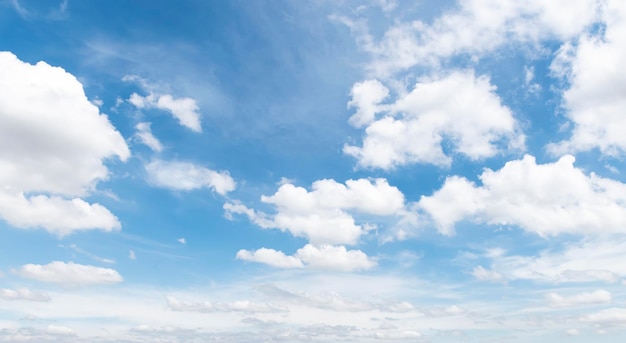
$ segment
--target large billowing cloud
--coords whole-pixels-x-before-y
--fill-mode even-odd
[[[358,127],[366,125],[362,146],[345,145],[344,152],[357,158],[359,166],[366,167],[388,169],[403,165],[415,163],[424,163],[446,166],[450,165],[452,158],[444,152],[443,145],[449,143],[452,153],[463,155],[475,161],[493,156],[504,150],[524,148],[524,136],[519,131],[511,110],[502,104],[488,78],[484,76],[476,77],[472,71],[457,71],[441,77],[421,79],[410,93],[400,96],[393,104],[379,104],[390,93],[379,81],[368,81],[356,84],[352,91],[353,98],[349,105],[356,107],[357,111],[350,119],[350,123]],[[380,118],[375,117],[382,114]]]
[[[585,151],[597,148],[604,154],[622,157],[626,152],[626,115],[626,98],[623,93],[626,88],[626,74],[620,71],[626,58],[626,2],[618,1],[607,1],[602,13],[603,23],[605,27],[604,34],[584,34],[575,44],[567,43],[562,46],[552,66],[552,70],[558,75],[564,76],[570,85],[563,93],[563,98],[566,117],[573,123],[572,134],[568,140],[552,144],[549,149],[556,153]]]
[[[534,157],[527,155],[523,159],[507,162],[502,169],[495,171],[487,169],[479,176],[482,185],[478,186],[472,182],[462,177],[454,176],[447,178],[443,186],[431,196],[423,196],[416,205],[431,217],[440,232],[446,234],[452,234],[456,222],[467,220],[494,225],[513,225],[543,236],[550,236],[564,233],[589,234],[626,232],[626,184],[592,174],[588,175],[574,166],[574,157],[567,154],[554,163],[537,164]]]
[[[273,228],[288,232],[294,236],[305,238],[311,243],[300,249],[291,257],[282,252],[266,248],[254,251],[242,250],[236,255],[239,259],[263,263],[282,268],[298,268],[306,265],[315,268],[347,271],[369,269],[377,264],[360,250],[347,250],[342,244],[354,245],[358,244],[360,237],[375,226],[367,223],[357,224],[352,213],[377,217],[392,217],[405,215],[404,196],[397,188],[390,185],[383,179],[370,180],[366,179],[349,180],[342,184],[330,179],[314,181],[311,191],[288,183],[281,186],[274,195],[261,197],[262,202],[275,206],[277,213],[270,215],[247,207],[239,203],[230,202],[224,205],[227,216],[234,214],[243,214],[260,227],[268,229]]]
[[[100,204],[90,204],[79,198],[93,191],[98,181],[108,178],[108,170],[104,163],[106,159],[117,157],[124,161],[130,156],[129,150],[123,138],[104,115],[86,97],[81,84],[75,77],[58,67],[53,67],[42,61],[34,65],[20,61],[13,53],[0,51],[0,217],[17,227],[40,227],[59,235],[68,234],[75,230],[93,229],[114,230],[120,228],[120,223],[114,215]]]

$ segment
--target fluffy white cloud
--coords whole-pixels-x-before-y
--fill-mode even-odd
[[[51,300],[50,296],[47,294],[34,291],[24,288],[14,290],[12,289],[0,289],[0,299],[7,300],[19,300],[41,302],[46,302]]]
[[[166,298],[167,305],[171,310],[185,312],[235,312],[258,313],[285,312],[288,309],[269,303],[257,303],[246,300],[237,301],[226,303],[214,303],[206,301],[200,302],[188,302],[182,301],[172,296],[167,295]]]
[[[564,296],[557,293],[552,292],[547,294],[546,298],[549,306],[554,307],[568,307],[584,305],[588,305],[605,304],[610,303],[612,298],[611,293],[605,290],[597,290],[592,292],[576,294],[571,296]]]
[[[594,174],[587,175],[581,170],[574,166],[575,157],[568,155],[564,156],[556,162],[538,165],[534,157],[527,155],[522,160],[509,161],[498,171],[486,170],[479,176],[483,186],[478,186],[464,178],[454,176],[448,178],[443,186],[431,196],[423,196],[418,203],[419,208],[430,215],[442,233],[450,235],[456,222],[469,219],[479,222],[495,225],[515,225],[545,237],[565,233],[589,234],[606,233],[618,233],[626,231],[626,184],[600,177]]]
[[[241,250],[236,253],[236,258],[242,260],[266,264],[278,268],[303,268],[303,263],[299,258],[292,256],[286,256],[283,252],[272,249],[264,248],[260,248],[255,251]]]
[[[246,215],[261,228],[275,228],[288,232],[297,237],[304,237],[314,244],[356,244],[361,235],[369,228],[364,225],[357,225],[353,217],[347,211],[379,216],[401,215],[404,210],[404,196],[396,187],[390,186],[386,180],[382,179],[369,180],[363,179],[346,181],[345,185],[329,179],[314,181],[311,191],[289,184],[283,184],[274,195],[260,197],[263,202],[273,205],[278,212],[271,216],[261,212],[255,211],[237,203],[228,203],[223,205],[228,217],[235,213]]]
[[[447,167],[451,162],[451,158],[443,152],[442,144],[449,143],[454,153],[461,154],[476,160],[494,156],[504,148],[522,149],[525,136],[518,131],[516,122],[510,110],[502,104],[488,78],[484,76],[476,77],[472,71],[457,71],[441,77],[421,79],[411,92],[398,98],[394,103],[387,105],[378,104],[389,92],[379,83],[371,80],[353,87],[353,100],[349,103],[358,107],[357,113],[352,116],[350,122],[359,126],[366,125],[362,146],[344,146],[344,153],[356,157],[360,166],[387,169],[413,163],[428,163]],[[382,112],[388,113],[375,121],[375,115]]]
[[[234,179],[225,171],[218,172],[201,166],[186,162],[154,160],[144,166],[152,183],[157,186],[174,190],[182,190],[186,191],[204,188],[209,188],[222,195],[234,190],[236,186]]]
[[[106,208],[98,203],[90,204],[79,198],[67,199],[57,196],[36,195],[26,199],[23,193],[13,194],[0,192],[0,216],[13,226],[23,228],[43,227],[48,231],[61,237],[79,230],[86,230],[96,228],[107,231],[119,230],[121,225],[118,219]]]
[[[32,264],[26,264],[15,272],[23,278],[31,279],[43,282],[59,284],[65,286],[82,286],[102,284],[114,284],[124,281],[119,273],[112,269],[79,264],[71,262],[66,263],[58,261],[54,261],[46,265]]]
[[[194,99],[188,98],[175,98],[168,94],[156,94],[151,92],[148,96],[143,96],[133,93],[128,100],[132,104],[138,108],[155,108],[167,111],[173,115],[178,120],[180,124],[198,133],[202,132],[199,109]]]
[[[626,309],[622,308],[611,308],[580,317],[580,321],[585,322],[591,323],[602,326],[626,325]]]
[[[370,269],[377,265],[376,261],[370,258],[360,250],[348,250],[343,246],[334,246],[325,244],[320,246],[316,246],[311,244],[308,244],[298,250],[293,256],[287,256],[283,252],[272,249],[262,248],[255,251],[241,250],[235,255],[238,259],[265,264],[279,268],[301,268],[305,266],[316,269],[349,272]]]
[[[430,23],[419,21],[405,22],[399,21],[384,33],[380,41],[376,41],[363,26],[343,19],[356,33],[359,45],[374,56],[369,68],[375,74],[383,77],[419,65],[438,65],[440,61],[457,55],[480,56],[508,44],[530,43],[535,44],[547,39],[568,40],[578,35],[595,22],[603,1],[593,0],[557,0],[548,2],[540,0],[523,1],[507,0],[471,0],[459,2],[458,6],[452,7]]]
[[[151,133],[150,123],[142,122],[143,123],[138,123],[135,127],[137,131],[135,135],[139,140],[139,141],[147,146],[151,149],[156,152],[161,152],[163,149],[161,142]]]
[[[119,221],[107,210],[99,204],[91,205],[80,199],[65,200],[65,196],[84,196],[94,189],[97,182],[107,178],[108,172],[103,160],[116,156],[125,161],[130,155],[126,142],[104,114],[86,98],[82,86],[75,77],[58,67],[53,67],[43,62],[32,65],[21,61],[12,53],[0,51],[0,216],[11,224],[20,227],[41,227],[59,234],[67,234],[76,229],[101,229],[110,230],[119,228]]]
[[[563,92],[565,115],[573,123],[572,134],[568,140],[550,145],[549,149],[555,153],[590,150],[598,147],[601,152],[608,155],[623,156],[626,151],[626,136],[623,132],[626,128],[626,118],[623,114],[626,110],[626,100],[623,91],[626,87],[626,74],[619,72],[626,57],[626,4],[619,0],[609,0],[603,6],[602,17],[605,28],[603,35],[583,35],[575,45],[568,43],[564,44],[552,65],[553,72],[566,76],[570,87]]]

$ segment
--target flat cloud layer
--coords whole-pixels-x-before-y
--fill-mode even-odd
[[[32,264],[27,264],[21,267],[16,273],[24,278],[50,283],[73,287],[102,284],[115,284],[123,281],[123,279],[117,271],[109,268],[104,268],[70,262],[54,261],[46,265]]]

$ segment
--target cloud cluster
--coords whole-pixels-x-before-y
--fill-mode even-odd
[[[305,265],[318,268],[348,271],[372,268],[376,263],[360,250],[349,250],[337,244],[356,245],[359,241],[360,237],[374,226],[356,223],[352,213],[374,216],[401,216],[404,211],[404,196],[396,187],[390,186],[385,179],[370,180],[366,179],[349,180],[342,184],[330,179],[314,181],[310,191],[289,183],[282,185],[274,195],[261,197],[262,202],[275,206],[276,213],[271,215],[251,209],[239,203],[230,202],[223,206],[229,218],[234,214],[243,214],[260,227],[268,229],[274,228],[289,232],[294,236],[306,238],[310,243],[298,250],[294,256],[288,256],[281,252],[265,248],[254,251],[241,250],[236,257],[240,259],[264,263],[278,267],[301,267]]]
[[[357,108],[357,112],[348,121],[357,127],[366,126],[362,146],[345,145],[344,152],[356,158],[360,166],[365,167],[388,169],[412,163],[425,163],[448,167],[452,163],[451,153],[462,155],[473,160],[478,160],[494,156],[502,150],[523,149],[525,137],[518,129],[518,125],[510,109],[503,105],[495,92],[495,88],[486,76],[475,76],[474,71],[455,71],[446,75],[421,79],[408,94],[399,96],[393,104],[379,104],[390,92],[380,82],[371,80],[355,84],[352,90],[352,99],[349,105]],[[446,154],[443,148],[447,144],[452,152]],[[375,118],[378,113],[386,113],[380,118]]]
[[[99,229],[108,231],[120,229],[119,220],[108,210],[99,204],[91,204],[80,198],[93,191],[98,181],[106,179],[109,173],[104,161],[115,156],[124,161],[131,155],[125,141],[105,116],[86,97],[81,84],[76,78],[61,68],[51,66],[43,61],[33,65],[21,61],[12,53],[0,51],[0,217],[15,227],[28,228],[40,227],[61,236],[71,233],[76,230]]]
[[[44,293],[33,291],[29,289],[25,288],[21,288],[19,289],[0,289],[0,299],[13,301],[20,300],[26,301],[45,302],[52,300],[49,295]]]
[[[626,184],[592,174],[587,175],[580,169],[574,166],[575,158],[567,154],[554,163],[538,164],[533,156],[527,155],[522,159],[507,162],[502,169],[495,171],[487,169],[479,176],[482,185],[478,186],[465,178],[457,176],[448,177],[442,187],[430,196],[423,196],[416,205],[430,216],[440,232],[444,234],[453,234],[455,222],[470,220],[491,225],[506,225],[517,226],[542,236],[550,236],[566,233],[584,234],[593,233],[624,233],[626,229]]]

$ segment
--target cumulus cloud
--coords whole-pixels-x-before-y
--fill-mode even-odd
[[[0,289],[0,299],[13,301],[16,300],[30,301],[39,302],[47,302],[51,300],[50,296],[47,294],[30,290],[26,288],[21,288],[19,289]]]
[[[117,157],[124,161],[130,156],[129,150],[123,138],[104,115],[86,97],[82,86],[75,77],[59,67],[53,67],[44,62],[32,65],[21,61],[10,52],[0,52],[0,217],[17,227],[41,227],[60,235],[68,234],[75,230],[94,229],[112,230],[119,229],[120,225],[116,217],[100,204],[90,204],[79,198],[65,198],[89,195],[99,181],[108,178],[108,170],[104,163],[105,158]]]
[[[283,252],[272,249],[262,248],[255,251],[241,250],[236,255],[237,259],[266,264],[274,267],[283,268],[301,268],[305,266],[316,269],[349,272],[370,269],[377,265],[376,261],[370,258],[360,250],[348,250],[343,246],[334,246],[325,244],[318,246],[308,244],[298,250],[293,256],[287,256]]]
[[[361,47],[372,55],[373,60],[368,67],[374,75],[385,77],[418,65],[435,66],[454,56],[462,55],[479,57],[509,44],[535,44],[552,39],[567,41],[577,36],[597,21],[601,2],[596,0],[561,0],[549,2],[538,0],[520,2],[513,0],[471,0],[460,2],[458,6],[451,7],[430,24],[419,20],[409,22],[399,21],[385,32],[379,41],[375,40],[364,25],[344,19],[357,36],[357,41]]]
[[[472,274],[477,280],[486,281],[504,281],[505,279],[503,275],[502,274],[492,270],[488,270],[481,266],[478,266],[473,269]]]
[[[175,98],[169,94],[159,94],[150,90],[148,95],[142,96],[136,93],[131,94],[128,102],[140,109],[150,109],[154,108],[166,111],[173,115],[181,125],[186,127],[195,132],[201,133],[202,129],[200,119],[199,107],[194,99],[185,97],[183,98]],[[137,80],[137,77],[125,77],[124,81],[132,81]],[[151,88],[144,82],[139,82],[146,88]]]
[[[423,211],[428,213],[442,234],[452,234],[455,223],[464,220],[468,220],[495,225],[514,225],[542,236],[551,236],[563,233],[590,234],[626,232],[626,184],[592,174],[588,175],[574,166],[575,157],[568,155],[564,156],[554,163],[537,164],[534,157],[527,155],[522,159],[507,162],[502,169],[495,171],[487,169],[478,177],[482,183],[480,187],[462,177],[455,176],[447,178],[443,186],[431,196],[423,196],[416,205]]]
[[[68,327],[50,324],[46,329],[45,332],[50,335],[57,336],[75,336],[76,332],[72,329]]]
[[[261,197],[262,202],[273,205],[276,209],[276,214],[270,215],[249,208],[239,203],[228,203],[223,206],[228,217],[234,214],[241,214],[245,215],[256,224],[263,228],[275,228],[288,232],[297,237],[304,237],[315,245],[326,244],[356,244],[363,233],[367,231],[368,227],[364,225],[357,225],[352,215],[347,211],[378,216],[390,216],[401,215],[404,210],[404,196],[396,187],[390,186],[386,180],[382,179],[370,180],[366,179],[348,180],[344,185],[331,179],[314,181],[310,191],[292,184],[283,184],[274,195]]]
[[[484,76],[476,77],[472,71],[456,71],[440,77],[421,79],[412,91],[399,97],[394,103],[385,105],[378,103],[388,95],[388,90],[377,81],[368,81],[356,84],[353,88],[353,98],[350,104],[357,107],[357,111],[349,120],[355,126],[366,126],[362,146],[345,145],[343,152],[357,158],[359,166],[366,167],[388,169],[412,163],[427,163],[447,167],[451,162],[451,157],[444,152],[442,145],[449,143],[452,148],[452,152],[476,160],[494,156],[503,150],[523,148],[524,136],[518,129],[511,110],[502,104],[488,78]],[[387,114],[376,120],[375,115],[382,112]]]
[[[35,280],[42,282],[58,284],[64,286],[69,286],[73,287],[104,284],[115,284],[123,281],[121,275],[116,271],[112,269],[79,264],[72,262],[54,261],[46,265],[32,264],[27,264],[18,269],[16,273],[24,278]]]
[[[234,190],[236,186],[234,179],[225,171],[218,172],[189,162],[167,161],[157,159],[152,161],[145,165],[146,170],[150,181],[156,186],[174,190],[180,190],[187,191],[205,188],[210,188],[219,194],[223,195]]]
[[[150,127],[150,123],[144,122],[140,122],[135,127],[137,131],[135,135],[139,140],[143,144],[147,146],[155,152],[161,152],[163,149],[161,142],[153,135]]]
[[[564,296],[560,294],[553,292],[546,295],[546,300],[548,301],[548,305],[552,307],[569,307],[585,305],[590,305],[605,304],[610,303],[612,298],[611,293],[605,290],[597,290],[592,292],[582,293],[569,296]]]
[[[603,326],[626,325],[626,309],[622,308],[610,308],[604,310],[592,313],[581,317],[580,321],[594,324]]]
[[[570,85],[563,93],[563,105],[566,117],[573,123],[571,137],[567,140],[550,145],[549,150],[556,154],[567,152],[585,151],[598,148],[602,153],[613,156],[623,156],[626,151],[626,137],[623,133],[626,126],[626,119],[623,114],[626,109],[626,101],[622,90],[626,88],[626,74],[618,72],[626,59],[626,6],[622,0],[608,0],[602,7],[602,23],[605,27],[602,34],[585,34],[575,44],[565,43],[559,51],[551,67],[555,74],[563,75]]]
[[[235,312],[258,313],[287,312],[287,309],[270,303],[256,303],[245,300],[226,303],[214,303],[206,301],[198,302],[188,302],[182,301],[172,296],[167,295],[166,298],[167,305],[171,310],[185,312]]]

